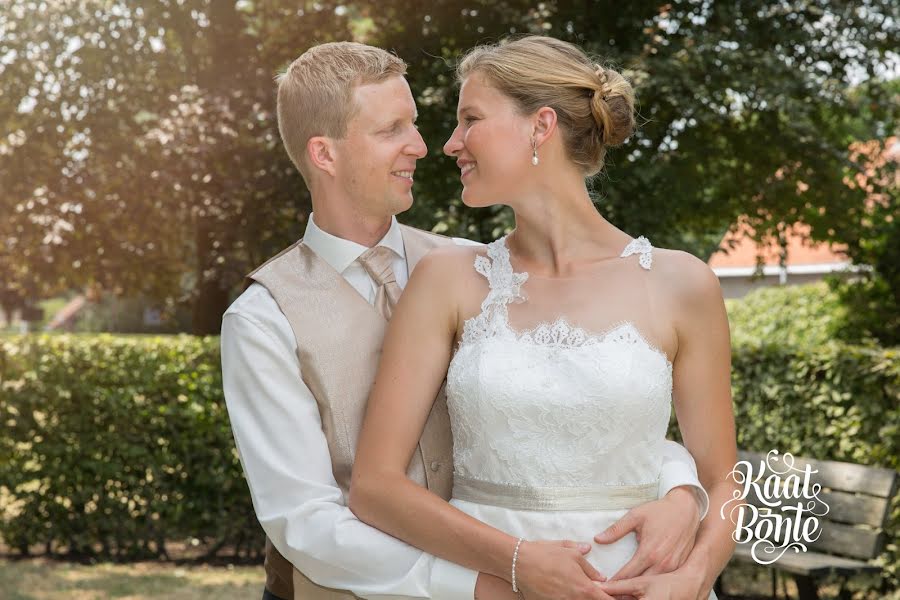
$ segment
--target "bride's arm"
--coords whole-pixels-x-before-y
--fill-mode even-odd
[[[432,251],[418,263],[394,312],[385,338],[380,365],[369,399],[365,421],[360,436],[352,475],[349,505],[358,518],[425,551],[458,564],[510,581],[512,561],[517,539],[464,513],[433,493],[408,479],[406,472],[439,389],[446,375],[458,326],[458,293],[467,276],[461,269],[473,255],[472,250],[450,247]],[[572,598],[606,598],[584,573],[601,578],[576,547],[564,548],[557,544],[523,544],[517,560],[517,579],[521,585],[529,581],[539,589],[524,587],[539,597],[542,588],[550,593],[551,586],[576,592]]]
[[[671,261],[666,280],[668,293],[673,294],[678,308],[675,317],[678,336],[678,349],[674,364],[673,381],[673,398],[678,423],[686,448],[695,459],[700,480],[708,494],[710,511],[700,525],[695,544],[686,560],[677,570],[653,583],[668,591],[674,588],[674,581],[690,580],[701,592],[704,599],[733,554],[735,544],[731,536],[735,527],[727,517],[722,518],[719,513],[721,506],[732,499],[737,486],[728,476],[736,462],[736,440],[731,391],[731,349],[728,319],[718,278],[704,262],[686,253],[678,253],[678,261]],[[625,582],[604,584],[604,588],[611,594],[653,595],[655,588],[641,588],[653,582],[652,577],[637,577]]]
[[[684,255],[691,267],[683,269],[679,324],[679,348],[673,372],[673,400],[678,422],[686,448],[695,459],[700,479],[709,496],[710,514],[701,524],[694,548],[683,566],[702,575],[703,589],[708,591],[733,554],[735,546],[732,536],[734,526],[730,519],[721,517],[718,509],[733,498],[733,492],[739,488],[729,475],[737,460],[736,436],[731,391],[731,349],[729,325],[721,288],[717,277],[704,262],[690,255]]]
[[[630,594],[639,598],[654,597],[662,591],[674,598],[693,597],[698,590],[704,600],[734,551],[733,524],[719,515],[719,508],[733,498],[737,485],[728,477],[737,459],[734,419],[731,397],[731,346],[727,316],[718,278],[704,262],[681,251],[671,262],[659,260],[653,268],[666,268],[665,286],[659,294],[671,294],[676,307],[674,316],[678,340],[678,351],[675,357],[672,394],[684,444],[696,462],[700,480],[709,495],[709,513],[701,523],[694,546],[684,563],[672,573],[642,576],[602,585],[609,594]]]

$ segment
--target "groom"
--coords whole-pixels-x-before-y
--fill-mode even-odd
[[[248,288],[224,314],[221,338],[224,392],[232,428],[258,519],[267,535],[265,599],[330,599],[379,596],[423,597],[456,599],[515,598],[507,581],[435,558],[357,520],[346,505],[357,438],[390,312],[416,263],[431,247],[471,241],[450,239],[398,224],[394,216],[410,208],[416,161],[428,152],[415,126],[416,107],[404,76],[407,65],[398,57],[371,46],[341,42],[313,47],[293,62],[278,82],[278,124],[284,147],[308,186],[313,208],[303,238],[248,275]],[[626,515],[604,541],[614,541],[632,529],[640,531],[641,546],[629,566],[635,575],[666,570],[647,557],[674,539],[692,539],[708,503],[691,458],[683,447],[671,442],[660,480],[660,499],[651,509]],[[444,391],[440,391],[409,469],[411,478],[447,500],[452,488],[452,441]]]

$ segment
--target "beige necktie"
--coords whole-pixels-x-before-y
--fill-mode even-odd
[[[377,288],[374,306],[386,320],[390,319],[394,308],[401,294],[401,290],[396,280],[392,265],[395,255],[391,249],[383,246],[376,246],[363,253],[358,259],[374,282]]]

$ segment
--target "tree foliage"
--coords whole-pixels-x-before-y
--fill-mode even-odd
[[[274,115],[274,74],[313,43],[354,38],[391,49],[410,63],[410,75],[430,156],[420,163],[416,205],[404,219],[413,224],[485,241],[511,225],[509,211],[464,209],[456,167],[440,151],[455,122],[454,58],[473,45],[520,33],[544,33],[577,42],[608,65],[622,69],[634,83],[640,107],[640,130],[622,147],[610,153],[606,172],[591,183],[600,210],[623,230],[648,236],[656,245],[684,248],[706,257],[739,214],[748,213],[759,236],[777,230],[779,223],[806,220],[822,238],[852,219],[847,207],[862,206],[867,192],[845,184],[860,168],[848,150],[851,141],[886,138],[896,115],[877,72],[899,45],[897,8],[889,1],[802,0],[721,2],[706,0],[658,2],[475,0],[336,2],[169,0],[75,0],[59,3],[11,0],[0,9],[0,120],[7,135],[0,139],[1,276],[4,302],[38,297],[75,286],[95,285],[123,293],[148,293],[169,304],[192,302],[195,332],[217,332],[220,316],[245,272],[299,236],[310,205],[301,181],[280,147]],[[864,74],[871,81],[862,94],[851,85]],[[842,115],[864,113],[866,122],[850,124]]]

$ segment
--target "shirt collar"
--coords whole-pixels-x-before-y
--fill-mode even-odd
[[[368,248],[358,243],[335,236],[319,228],[314,222],[313,213],[310,213],[303,239],[304,243],[338,272],[341,273],[364,253]],[[396,217],[392,217],[390,228],[383,238],[375,246],[384,246],[392,250],[405,260],[406,256],[401,231]]]

